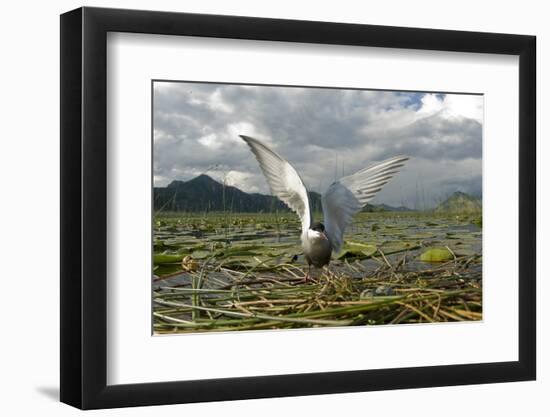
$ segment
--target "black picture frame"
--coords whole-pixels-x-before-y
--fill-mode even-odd
[[[95,8],[83,7],[61,15],[61,311],[61,401],[82,409],[87,409],[291,396],[533,380],[536,376],[536,193],[536,40],[533,36],[303,21],[243,17]],[[515,55],[519,57],[519,327],[519,361],[506,362],[264,376],[107,386],[107,303],[106,267],[107,211],[107,180],[106,41],[108,32],[121,32],[312,43]]]

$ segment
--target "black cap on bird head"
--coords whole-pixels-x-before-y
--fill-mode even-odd
[[[325,230],[325,228],[323,224],[319,222],[313,224],[312,225],[310,228],[312,230],[319,232],[324,232]]]

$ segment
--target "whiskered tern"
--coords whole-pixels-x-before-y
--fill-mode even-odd
[[[303,181],[291,164],[266,145],[258,140],[248,136],[240,135],[253,152],[268,183],[272,194],[278,198],[299,216],[302,228],[301,239],[304,255],[309,267],[306,280],[309,276],[311,265],[320,268],[329,264],[332,252],[338,253],[343,245],[343,238],[345,230],[355,214],[361,210],[403,166],[409,157],[404,156],[397,156],[360,170],[352,175],[345,176],[332,183],[322,195],[322,208],[324,215],[324,223],[313,222],[312,213],[307,191]]]

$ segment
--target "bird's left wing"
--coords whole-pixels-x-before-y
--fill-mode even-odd
[[[264,144],[256,139],[248,136],[239,135],[248,145],[256,157],[273,194],[281,200],[300,217],[302,228],[302,234],[306,233],[311,225],[311,213],[307,191],[305,186],[302,180],[294,168],[284,159]]]
[[[351,221],[353,216],[365,206],[399,170],[409,158],[405,156],[398,156],[368,167],[353,174],[342,178],[338,181],[334,182],[322,195],[322,206],[324,214],[324,223],[327,234],[332,244],[335,254],[341,250],[343,243],[343,237],[345,229]]]

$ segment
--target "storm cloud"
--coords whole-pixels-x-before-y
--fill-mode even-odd
[[[411,158],[406,167],[377,196],[373,202],[421,208],[432,207],[456,190],[480,195],[482,188],[482,135],[483,97],[479,95],[418,93],[385,91],[240,85],[157,81],[154,85],[153,109],[154,151],[154,181],[156,186],[165,186],[173,180],[187,180],[204,173],[249,192],[270,192],[254,157],[238,135],[249,135],[262,140],[291,162],[298,171],[309,189],[321,192],[335,179],[352,173],[368,165],[398,154],[406,154]]]

